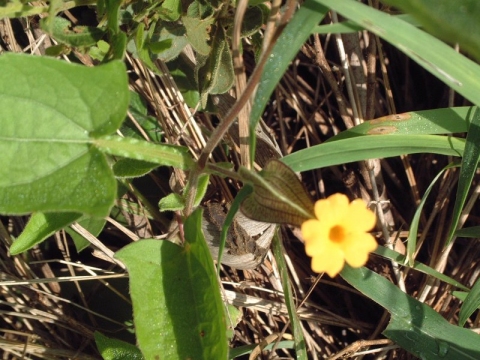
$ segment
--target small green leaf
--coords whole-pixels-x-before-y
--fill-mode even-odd
[[[207,55],[211,52],[211,47],[208,43],[210,39],[210,33],[212,29],[212,26],[215,22],[215,18],[211,17],[204,19],[193,17],[185,16],[181,18],[186,30],[186,35],[188,40],[191,45],[199,54],[203,55]]]
[[[180,195],[175,193],[172,193],[160,199],[160,200],[158,204],[159,208],[159,211],[163,212],[166,211],[178,211],[183,210],[185,206],[185,202],[184,198]]]
[[[106,221],[104,218],[86,216],[77,221],[79,225],[80,225],[94,236],[98,236],[104,228]],[[72,238],[76,249],[78,253],[89,247],[91,243],[80,234],[78,233],[70,227],[64,229]]]
[[[258,31],[265,22],[268,16],[268,12],[269,12],[268,8],[264,5],[249,7],[246,11],[242,25],[241,32],[241,37],[247,37],[252,35]]]
[[[69,20],[59,17],[54,17],[53,22],[52,30],[51,34],[54,38],[63,43],[73,47],[88,46],[92,46],[96,44],[104,35],[104,31],[100,29],[95,27],[83,26],[73,26]]]
[[[227,339],[232,340],[235,334],[234,328],[239,324],[243,317],[243,312],[238,308],[230,304],[226,304],[225,312],[226,311],[228,315],[229,316],[227,318],[231,321],[228,326],[227,329]]]
[[[186,36],[186,29],[182,24],[176,23],[162,22],[158,22],[155,28],[155,30],[149,42],[152,43],[157,42],[161,42],[167,40],[171,40],[172,42],[170,48],[155,55],[155,57],[162,60],[167,62],[177,58],[181,52],[189,43],[189,42]]]
[[[221,94],[227,92],[232,86],[234,82],[234,73],[232,55],[229,47],[224,29],[220,27],[216,27],[215,35],[212,40],[213,46],[211,53],[207,56],[198,55],[195,71],[195,76],[201,95],[201,104],[204,109],[206,107],[209,94]]]
[[[459,314],[459,319],[458,321],[460,326],[464,326],[469,317],[480,307],[480,280],[478,277],[475,283],[471,290],[468,294],[464,301],[464,303],[461,308]]]
[[[23,2],[18,0],[14,1],[9,1],[5,3],[0,6],[0,19],[7,18],[18,18],[36,15],[47,12],[49,7],[45,6],[30,6]]]
[[[135,178],[143,176],[150,172],[154,169],[158,167],[158,164],[146,161],[141,160],[131,159],[124,158],[117,161],[113,166],[113,171],[115,176],[121,178]]]
[[[113,133],[125,118],[128,101],[127,77],[124,64],[120,62],[112,62],[104,66],[86,67],[49,58],[12,54],[5,54],[0,57],[0,111],[0,205],[0,213],[19,214],[54,211],[77,212],[103,217],[107,215],[113,203],[116,192],[116,182],[103,154],[91,145],[92,137]]]
[[[172,193],[163,198],[159,202],[159,207],[160,211],[172,211],[183,210],[185,206],[185,201],[184,197],[178,194]],[[197,184],[197,190],[195,196],[194,207],[200,206],[199,205],[206,193],[209,182],[209,174],[204,173],[199,176]],[[190,186],[188,182],[182,194],[188,193]]]
[[[29,249],[51,236],[57,231],[71,224],[83,215],[79,213],[75,213],[65,212],[63,213],[36,213],[32,214],[23,231],[20,235],[14,242],[10,248],[10,255],[16,255]]]
[[[171,21],[176,21],[180,18],[181,12],[181,1],[179,0],[164,0],[158,10],[159,15],[162,20]]]
[[[126,264],[130,275],[130,290],[133,303],[135,325],[139,347],[147,359],[163,358],[171,360],[179,359],[226,359],[228,352],[224,306],[221,297],[212,259],[201,230],[202,215],[200,208],[185,221],[184,228],[186,243],[184,248],[167,241],[143,240],[129,245],[118,252],[116,256]]]
[[[105,0],[105,13],[107,16],[107,27],[111,35],[117,34],[120,32],[119,15],[120,6],[122,2],[121,0]]]
[[[144,358],[142,354],[139,349],[135,346],[131,344],[121,340],[107,337],[99,332],[97,330],[94,334],[96,344],[99,351],[104,360],[122,360],[126,359],[133,360],[143,360]]]
[[[243,203],[241,208],[243,213],[248,217],[254,220],[273,223],[284,223],[299,226],[306,220],[315,217],[313,209],[313,202],[303,185],[294,172],[287,166],[283,163],[277,160],[271,160],[261,172],[257,174],[242,167],[239,172],[243,179],[244,183],[249,183],[253,188],[253,192]]]
[[[174,80],[182,94],[185,101],[189,107],[195,108],[199,102],[199,93],[197,85],[195,79],[194,71],[182,58],[178,58],[166,64],[167,65]]]
[[[157,42],[151,42],[147,43],[147,48],[154,54],[159,54],[168,50],[172,45],[172,39],[165,39],[165,40]]]
[[[65,44],[59,44],[52,46],[48,47],[45,51],[45,55],[53,57],[61,56],[70,54],[71,50],[72,50],[71,47]]]
[[[216,34],[214,41],[213,48],[210,58],[214,57],[213,65],[210,70],[212,75],[211,80],[211,85],[208,92],[211,94],[222,94],[228,91],[233,85],[235,77],[234,72],[232,54],[227,39],[227,34],[223,28],[218,28]]]

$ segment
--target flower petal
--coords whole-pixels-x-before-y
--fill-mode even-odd
[[[342,219],[344,215],[347,211],[349,206],[349,201],[347,195],[337,193],[332,195],[325,199],[318,200],[315,204],[314,208],[315,216],[320,220],[326,223],[337,222]]]
[[[318,273],[325,272],[332,278],[336,276],[342,269],[344,265],[344,256],[341,250],[337,247],[333,247],[333,251],[324,252],[321,256],[319,255],[313,257],[311,265],[313,271]]]
[[[374,237],[367,233],[359,233],[357,234],[350,234],[343,245],[343,250],[346,262],[353,267],[360,267],[366,264],[370,252],[374,251],[378,245]]]
[[[301,230],[302,236],[305,242],[310,241],[310,240],[318,237],[320,232],[321,232],[321,225],[319,221],[315,219],[311,219],[302,223],[301,228]]]
[[[360,232],[364,232],[369,231],[375,226],[376,221],[376,217],[374,213],[366,207],[365,202],[361,199],[356,199],[350,203],[349,207],[345,214],[344,220],[350,231]]]

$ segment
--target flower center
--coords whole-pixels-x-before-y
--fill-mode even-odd
[[[330,230],[329,235],[330,240],[334,242],[341,242],[344,240],[345,236],[345,231],[344,227],[340,225],[335,225],[337,226],[333,226]]]

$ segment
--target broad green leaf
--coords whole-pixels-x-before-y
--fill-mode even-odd
[[[130,275],[130,290],[133,303],[135,325],[139,347],[147,359],[163,358],[168,359],[226,359],[228,351],[226,332],[226,319],[212,258],[201,231],[202,209],[198,209],[185,221],[184,228],[186,242],[183,248],[168,241],[143,240],[127,246],[117,253],[117,257],[126,264]]]
[[[327,141],[334,141],[364,135],[426,135],[447,134],[467,132],[470,123],[473,117],[475,107],[454,107],[452,108],[447,108],[430,110],[391,115],[363,122],[363,123],[346,130],[331,138]]]
[[[262,77],[257,88],[250,115],[250,123],[249,127],[250,137],[250,156],[253,162],[255,158],[255,151],[256,141],[255,130],[266,105],[274,89],[277,85],[290,63],[308,38],[315,27],[323,18],[329,10],[314,0],[306,0],[287,25],[277,41],[265,65]]]
[[[243,182],[253,187],[253,193],[246,199],[242,203],[242,212],[248,217],[254,220],[273,223],[281,223],[299,226],[306,220],[315,218],[313,202],[302,183],[291,169],[283,163],[277,160],[271,160],[264,168],[261,172],[257,174],[242,167],[238,170]]]
[[[412,14],[428,31],[452,44],[459,44],[462,50],[466,50],[480,61],[480,41],[477,35],[480,30],[480,25],[478,22],[480,15],[480,3],[476,0],[457,0],[453,1],[449,0],[382,0],[382,2],[392,5],[404,11]]]
[[[480,104],[480,66],[471,60],[457,52],[449,46],[431,35],[400,19],[353,0],[313,0],[317,3],[330,8],[345,17],[384,39],[397,48],[457,92],[475,104]]]
[[[102,217],[108,214],[116,193],[116,182],[104,156],[91,144],[93,138],[114,132],[124,119],[128,102],[127,76],[123,62],[115,62],[99,67],[86,67],[48,58],[23,55],[5,54],[0,57],[0,114],[0,204],[0,213],[19,214],[53,211],[78,212]]]
[[[142,140],[117,136],[104,136],[94,140],[95,146],[103,152],[113,155],[150,162],[166,166],[174,166],[185,170],[193,167],[193,161],[186,147],[164,144],[155,144]]]
[[[464,205],[470,188],[478,167],[480,156],[480,109],[477,107],[469,127],[466,139],[464,154],[462,160],[457,189],[456,196],[448,238],[447,245],[451,242],[457,227],[461,214]]]
[[[464,301],[464,303],[461,308],[459,314],[459,319],[458,321],[460,326],[464,326],[467,320],[480,306],[480,280],[478,277],[475,283],[471,290],[468,294]]]
[[[335,141],[331,141],[305,149],[296,152],[282,158],[282,162],[289,166],[295,171],[305,171],[324,167],[369,159],[390,157],[397,156],[404,154],[423,153],[431,153],[455,156],[462,156],[465,144],[465,140],[450,136],[428,135],[404,135],[400,136],[390,135],[366,135]]]
[[[54,17],[53,22],[52,30],[51,34],[56,40],[74,47],[87,46],[92,46],[96,44],[104,35],[104,31],[99,28],[95,27],[83,26],[73,26],[69,20],[59,17]]]
[[[110,338],[97,331],[94,334],[96,344],[99,351],[101,355],[104,360],[122,360],[126,359],[133,360],[143,360],[144,358],[142,354],[139,349],[135,346],[131,344],[124,341],[118,339]]]
[[[293,332],[294,338],[296,357],[297,360],[307,360],[306,344],[301,323],[298,316],[297,311],[296,303],[293,296],[290,282],[288,274],[288,268],[284,257],[285,251],[282,241],[278,233],[274,235],[272,250],[276,260],[280,274],[284,296]]]
[[[480,358],[480,336],[472,331],[450,324],[439,314],[427,305],[402,292],[398,287],[376,273],[365,268],[353,269],[347,265],[340,275],[355,288],[390,312],[391,318],[389,325],[383,332],[383,334],[414,355],[424,360],[452,359],[450,360],[467,359],[474,360]]]
[[[53,212],[49,213],[36,213],[32,214],[23,231],[10,247],[10,255],[16,255],[29,249],[51,236],[57,231],[69,225],[81,217],[83,214],[70,212],[56,213]]]

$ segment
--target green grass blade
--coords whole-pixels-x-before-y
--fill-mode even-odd
[[[342,277],[359,291],[373,300],[390,312],[391,318],[389,325],[382,333],[403,348],[421,359],[430,360],[446,359],[450,360],[467,359],[475,360],[480,358],[480,336],[472,331],[451,324],[433,309],[404,293],[396,286],[378,274],[365,268],[356,269],[346,266],[341,273]]]
[[[480,66],[466,57],[460,54],[443,42],[425,32],[406,22],[353,0],[314,0],[319,4],[329,7],[348,19],[353,21],[387,41],[397,48],[453,89],[475,104],[480,104]]]
[[[289,315],[289,318],[291,322],[294,338],[296,357],[297,360],[308,360],[306,349],[306,345],[301,324],[297,314],[295,302],[293,298],[288,275],[288,269],[284,257],[285,251],[281,240],[277,232],[273,240],[273,248],[272,248],[280,273],[285,300]]]
[[[462,160],[454,208],[452,216],[452,220],[448,237],[447,245],[451,242],[458,225],[462,210],[464,205],[470,188],[477,169],[480,156],[480,110],[477,106],[467,134],[464,155]]]
[[[250,115],[250,155],[252,162],[255,157],[255,149],[256,143],[255,130],[266,105],[272,93],[292,60],[298,52],[310,35],[313,29],[324,17],[328,9],[327,9],[314,0],[307,0],[302,5],[289,22],[277,41],[265,65],[261,80],[258,86]]]
[[[375,158],[383,158],[416,153],[431,153],[455,156],[462,156],[465,144],[464,140],[450,136],[428,135],[404,135],[400,136],[390,135],[369,135],[335,141],[331,141],[302,150],[298,151],[283,158],[281,160],[295,171],[305,171],[335,165]]]
[[[455,236],[459,237],[478,238],[480,237],[480,226],[474,226],[476,227],[472,227],[460,229],[455,232]]]
[[[414,254],[416,250],[418,227],[422,210],[429,195],[434,186],[440,177],[444,172],[446,170],[453,167],[455,167],[458,165],[450,165],[441,170],[429,185],[422,198],[421,201],[416,210],[413,218],[410,225],[409,234],[407,241],[407,261],[410,267],[414,264]]]
[[[447,276],[424,264],[417,261],[414,261],[413,265],[409,267],[425,274],[436,278],[444,282],[453,286],[465,290],[469,290],[463,284]],[[374,253],[387,259],[392,260],[400,264],[407,264],[406,257],[403,255],[393,250],[387,248],[383,246],[378,246]]]
[[[468,294],[464,301],[464,303],[461,308],[459,314],[459,325],[463,327],[467,320],[480,306],[480,278],[477,278],[475,283],[471,290]]]
[[[462,50],[466,50],[480,61],[480,40],[477,35],[480,30],[478,20],[480,16],[480,8],[478,0],[457,0],[453,1],[449,0],[381,0],[384,2],[410,13],[418,19],[426,29],[435,35],[453,44],[459,44]]]
[[[368,121],[344,131],[329,139],[328,141],[334,141],[362,135],[432,135],[447,134],[467,132],[468,126],[474,114],[475,107],[455,107],[413,112],[391,115]]]
[[[350,20],[342,21],[342,22],[316,26],[313,31],[314,33],[323,34],[341,34],[352,33],[364,30],[364,28],[358,24]],[[394,16],[417,27],[421,24],[409,14],[400,14]]]

